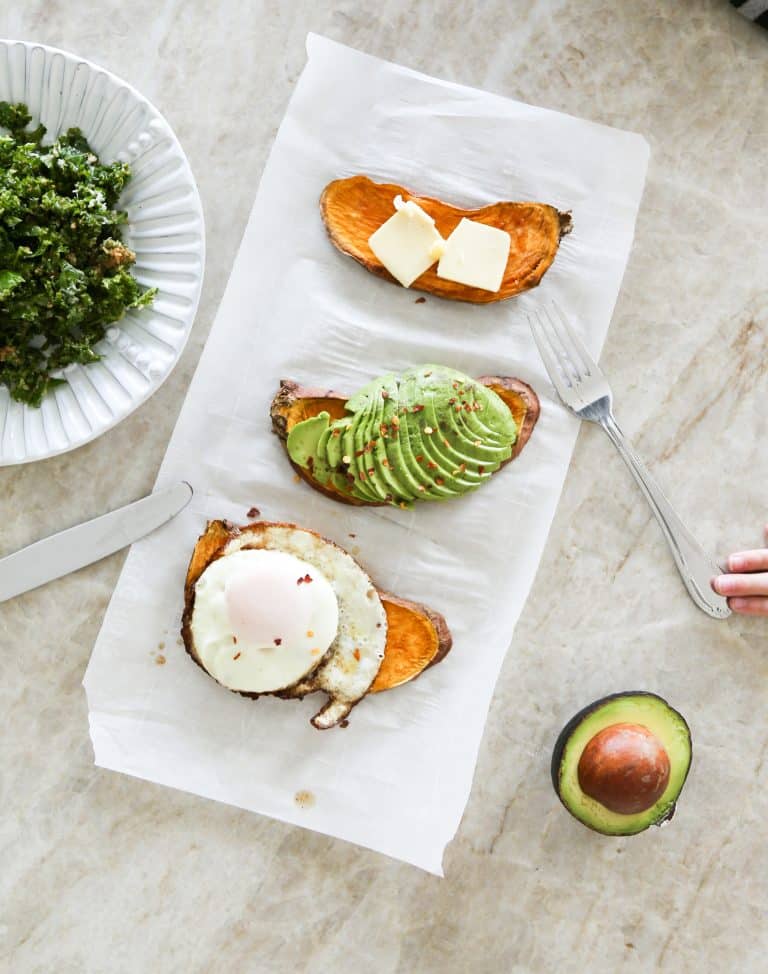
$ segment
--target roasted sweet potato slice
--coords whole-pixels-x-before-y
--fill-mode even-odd
[[[393,201],[399,194],[406,200],[412,199],[434,219],[438,230],[446,239],[463,217],[508,231],[511,238],[510,252],[500,290],[492,292],[446,280],[438,276],[434,265],[420,276],[410,287],[443,298],[481,304],[500,301],[537,286],[555,258],[560,241],[571,229],[571,216],[548,204],[504,201],[471,210],[462,209],[437,199],[418,195],[404,187],[391,183],[377,183],[362,174],[330,182],[320,197],[321,214],[331,240],[340,251],[356,260],[371,273],[397,283],[370,249],[368,239],[394,212]]]
[[[443,616],[422,604],[403,599],[386,592],[378,591],[387,615],[387,637],[382,665],[369,692],[379,692],[393,688],[415,678],[425,669],[442,660],[451,648],[452,638]],[[191,633],[191,621],[195,595],[195,584],[207,567],[223,554],[229,541],[243,534],[261,531],[270,522],[257,522],[241,527],[222,520],[212,520],[195,545],[186,576],[182,625],[182,636],[186,650],[195,662],[199,663]],[[242,693],[255,698],[257,694]]]
[[[388,630],[384,661],[369,691],[374,693],[393,688],[411,680],[429,667],[441,661],[451,648],[452,638],[443,617],[422,604],[401,599],[389,593],[379,592],[387,615]]]
[[[285,442],[291,429],[299,423],[326,410],[334,420],[345,415],[346,396],[331,390],[302,386],[290,380],[283,379],[271,405],[270,412],[274,432]],[[540,403],[537,395],[528,384],[517,378],[493,376],[482,376],[477,380],[497,393],[511,411],[520,432],[509,462],[518,456],[530,438],[540,413]],[[331,486],[318,482],[309,471],[292,463],[297,474],[314,488],[332,499],[357,506],[387,506],[383,504],[368,503],[341,493]]]

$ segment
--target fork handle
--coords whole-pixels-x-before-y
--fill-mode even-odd
[[[720,567],[701,547],[674,510],[659,486],[618,425],[614,416],[610,412],[600,423],[630,470],[659,522],[687,591],[697,606],[713,618],[724,619],[731,614],[726,599],[716,594],[710,584],[712,577],[721,573]]]

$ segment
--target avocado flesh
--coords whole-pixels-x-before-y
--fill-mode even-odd
[[[367,467],[369,466],[366,448],[369,441],[367,437],[367,429],[370,423],[370,411],[372,406],[369,401],[362,409],[354,414],[353,422],[350,427],[352,434],[351,471],[355,476],[355,482],[353,492],[358,498],[378,503],[383,500],[383,494],[380,495],[375,486],[368,483]]]
[[[683,717],[661,698],[653,694],[639,691],[619,694],[598,701],[579,713],[566,725],[557,742],[553,756],[552,775],[556,791],[568,811],[589,828],[607,835],[633,835],[671,818],[690,767],[691,757],[691,741],[689,728]],[[578,764],[584,750],[595,735],[604,729],[619,723],[637,724],[646,728],[661,742],[669,757],[670,773],[666,789],[654,805],[644,811],[632,814],[621,814],[610,810],[583,792],[578,781]]]
[[[430,499],[447,499],[459,496],[469,490],[473,485],[451,474],[456,465],[438,462],[432,444],[440,434],[437,426],[430,426],[428,406],[430,399],[423,389],[419,388],[413,371],[404,376],[401,385],[401,394],[405,402],[410,403],[410,411],[406,411],[400,418],[400,434],[414,458],[421,457],[416,463],[426,488],[425,494]],[[424,431],[427,427],[434,430],[430,435]],[[414,406],[424,407],[414,412]],[[438,480],[444,481],[438,484]]]
[[[406,371],[400,378],[390,373],[373,380],[346,402],[348,416],[331,422],[327,412],[299,423],[289,432],[287,447],[293,463],[311,471],[315,479],[361,501],[409,506],[415,499],[444,500],[475,490],[511,456],[511,445],[517,437],[517,426],[508,408],[496,393],[455,370],[435,365],[426,365]],[[449,400],[459,398],[477,406],[476,411],[454,415],[454,406]]]
[[[463,432],[457,432],[452,423],[453,404],[449,400],[459,396],[453,386],[457,383],[455,377],[450,384],[454,394],[446,398],[439,385],[434,385],[430,378],[412,374],[409,378],[409,398],[414,399],[425,408],[420,413],[408,415],[408,430],[414,452],[423,456],[428,469],[434,479],[443,481],[439,488],[455,496],[474,490],[486,479],[477,469],[480,464],[496,470],[501,461],[492,464],[488,457],[497,455],[492,447],[490,455],[483,445],[476,445],[477,436],[464,437]],[[476,386],[485,392],[489,391],[463,376],[465,386]],[[432,429],[431,435],[426,432],[427,428]],[[506,453],[506,459],[511,454],[511,450]]]
[[[383,413],[384,399],[381,394],[382,388],[381,382],[369,385],[363,407],[357,414],[359,419],[355,436],[356,454],[354,458],[358,475],[358,482],[364,485],[367,492],[374,497],[377,502],[385,502],[389,491],[376,474],[376,469],[373,463],[373,452],[375,439],[379,436],[379,427]]]
[[[377,476],[386,489],[387,497],[391,500],[397,498],[403,503],[410,505],[419,491],[415,484],[412,490],[410,483],[402,476],[404,466],[401,459],[394,462],[389,449],[390,443],[399,441],[399,432],[391,425],[398,408],[398,384],[395,376],[391,375],[386,377],[381,389],[387,394],[381,398],[382,406],[377,426],[373,433],[375,445],[372,454],[372,460]]]
[[[503,445],[496,445],[491,439],[486,439],[481,442],[476,432],[469,431],[458,420],[457,416],[449,414],[443,421],[439,428],[439,436],[436,445],[437,449],[454,468],[464,463],[475,486],[496,470],[511,454],[511,449]],[[431,422],[438,422],[433,406],[429,404],[428,409]],[[478,470],[482,465],[483,473]]]

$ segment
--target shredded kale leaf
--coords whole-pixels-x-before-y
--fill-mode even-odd
[[[42,145],[45,127],[28,128],[32,119],[25,105],[0,102],[0,384],[7,386],[13,399],[37,407],[47,392],[61,381],[51,374],[73,363],[86,364],[100,359],[94,347],[103,337],[110,324],[120,319],[128,309],[144,307],[152,303],[157,289],[144,289],[129,272],[136,255],[121,242],[121,229],[127,214],[114,208],[132,173],[127,163],[102,164],[79,129],[72,128],[50,145]]]

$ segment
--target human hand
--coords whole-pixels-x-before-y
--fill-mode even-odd
[[[712,581],[712,587],[718,593],[727,597],[729,606],[734,612],[743,614],[768,616],[768,548],[738,552],[729,556],[726,563],[729,573],[715,577]],[[768,525],[764,532],[768,543]]]

